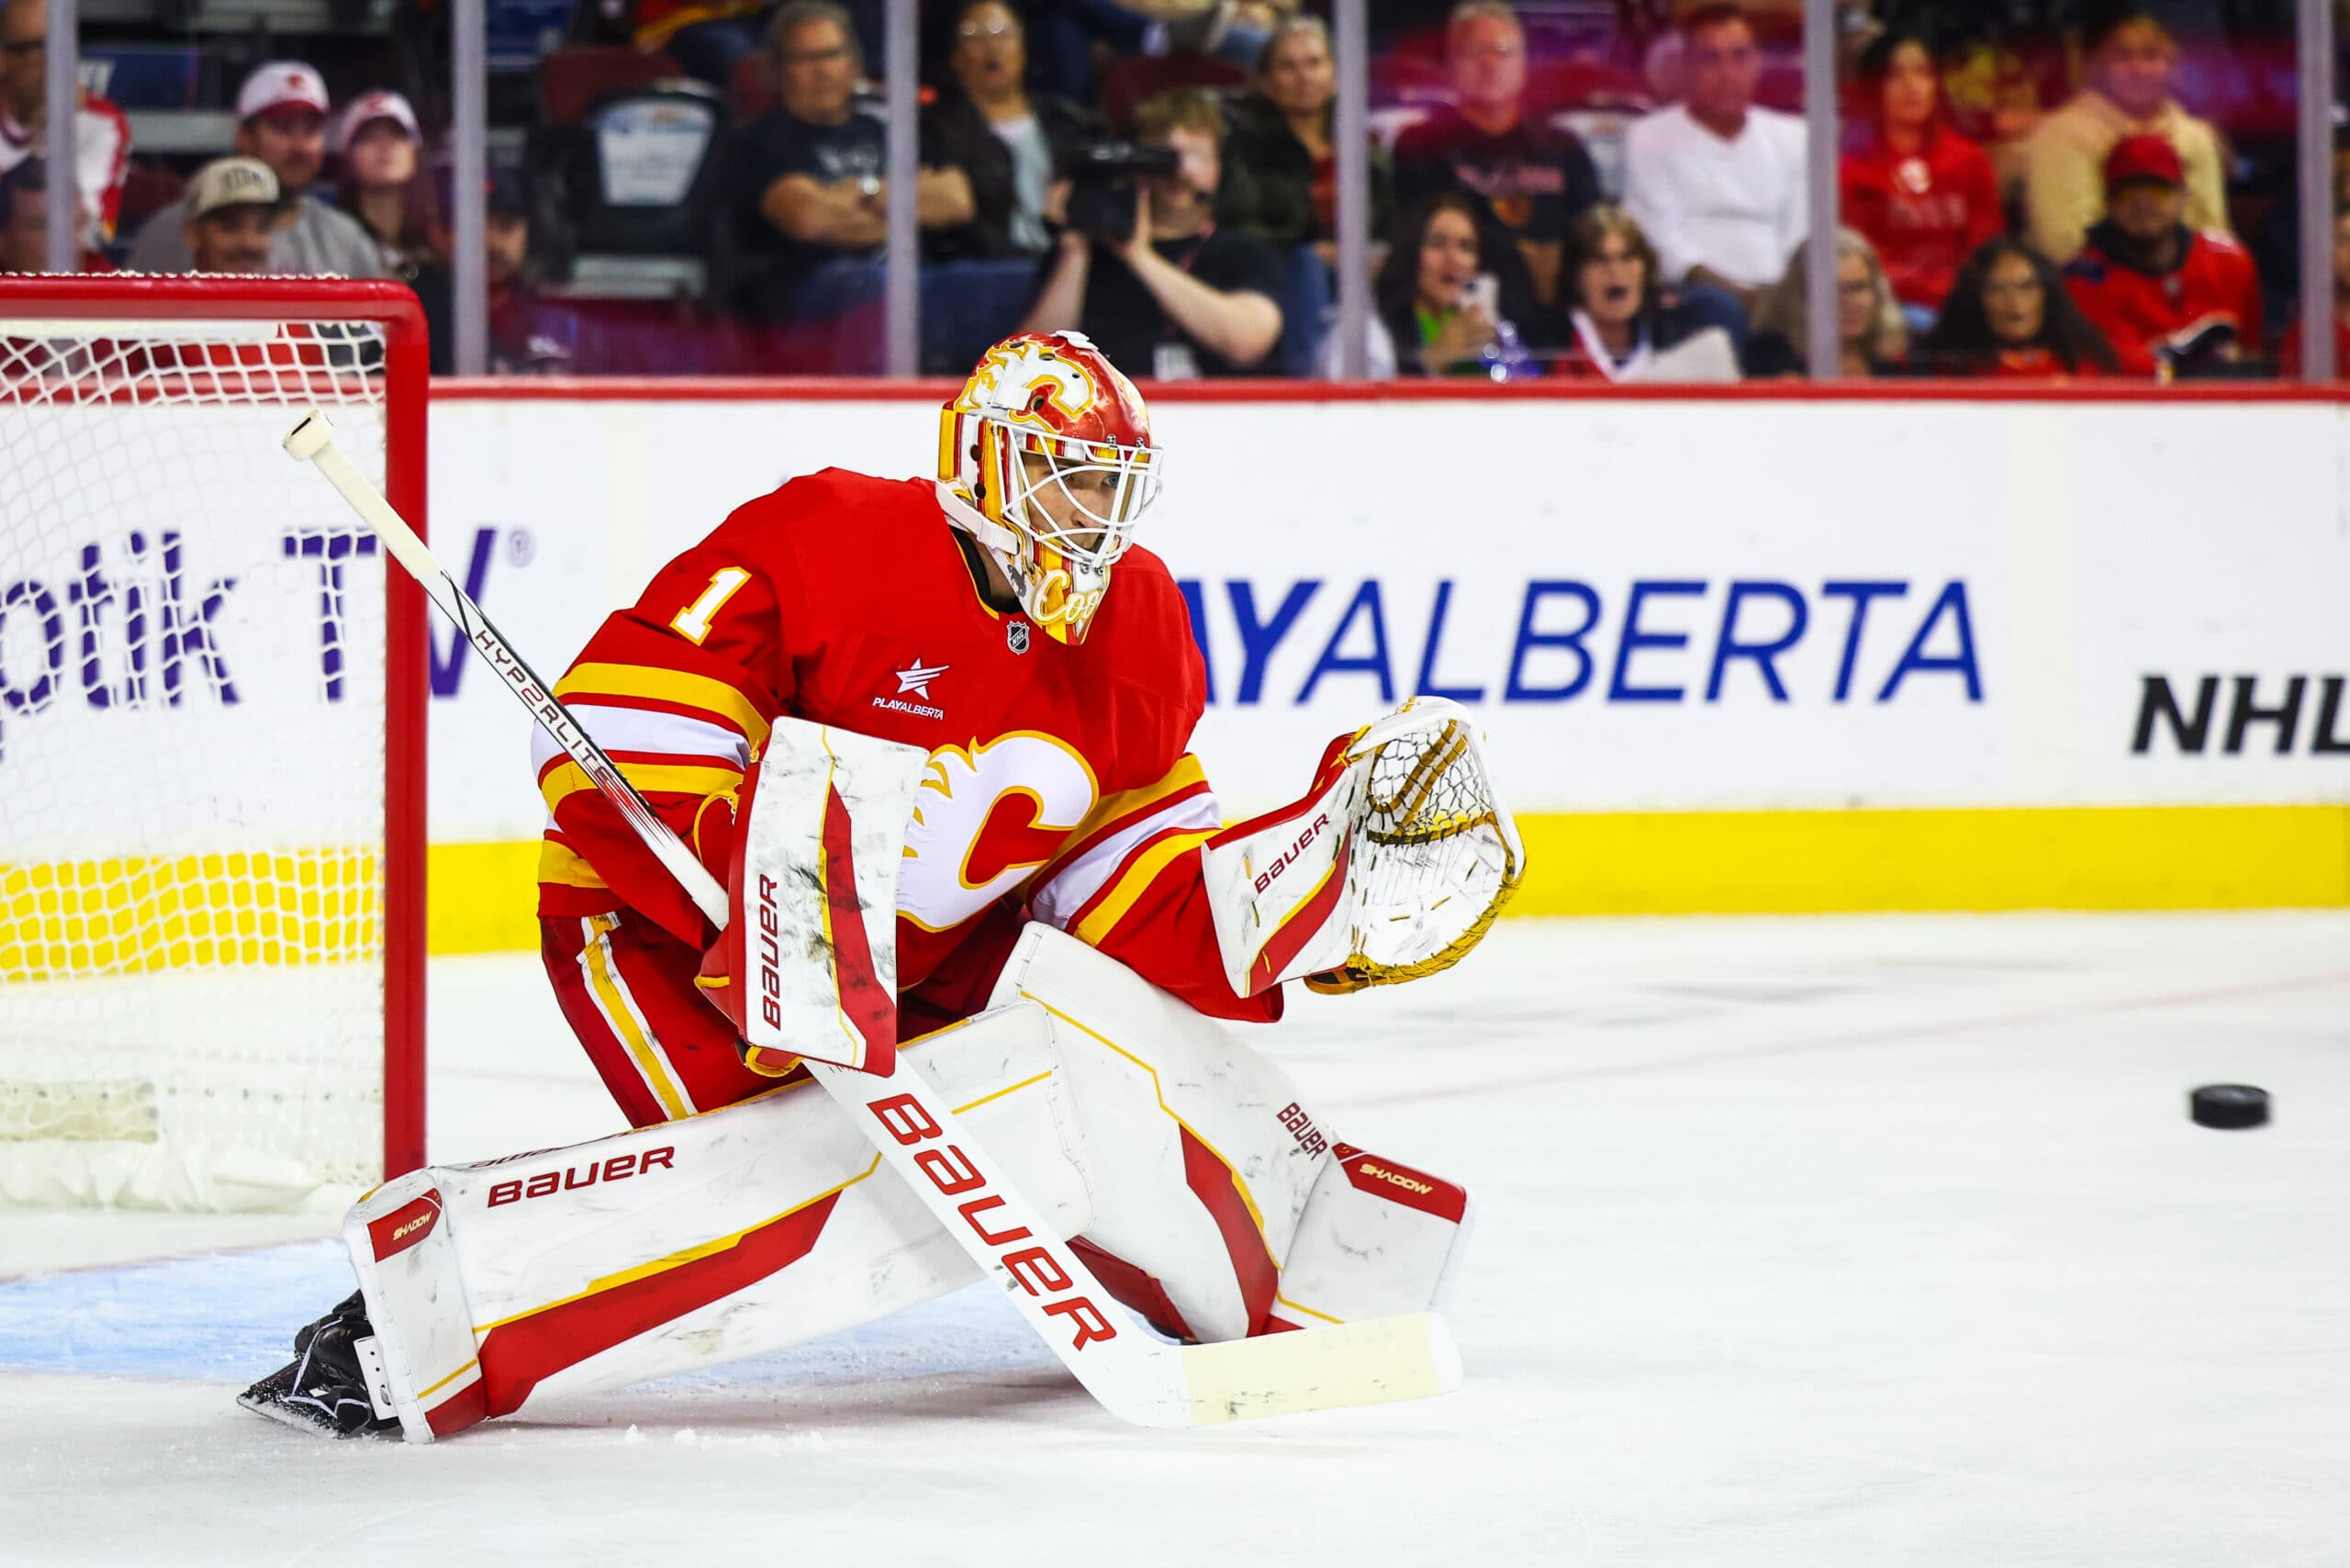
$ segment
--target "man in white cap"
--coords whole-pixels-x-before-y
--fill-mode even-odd
[[[47,157],[46,0],[0,0],[0,175],[6,174],[28,160]],[[82,209],[81,249],[95,251],[113,239],[130,142],[128,120],[117,105],[82,87],[74,133],[77,196]]]
[[[329,96],[319,73],[304,62],[280,61],[260,65],[244,80],[237,97],[236,152],[268,166],[280,191],[268,270],[282,274],[334,274],[353,277],[385,276],[380,249],[352,218],[305,194],[323,167]],[[156,211],[140,230],[128,259],[131,270],[162,273],[188,271],[194,260],[185,238],[189,206],[185,200]]]
[[[280,184],[267,164],[251,157],[226,157],[205,165],[191,183],[182,205],[185,210],[182,237],[193,261],[190,270],[200,273],[256,274],[270,271],[274,225],[280,200]]]

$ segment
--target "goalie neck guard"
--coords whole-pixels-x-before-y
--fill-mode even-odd
[[[942,413],[939,487],[949,516],[1002,566],[1025,611],[1047,635],[1070,644],[1080,643],[1106,592],[1112,567],[1131,543],[1135,530],[1158,493],[1161,454],[1151,442],[1147,412],[1137,388],[1088,340],[1076,332],[1018,334],[990,348]]]

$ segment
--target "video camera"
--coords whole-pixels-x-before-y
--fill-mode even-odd
[[[1069,159],[1065,170],[1071,183],[1066,211],[1068,225],[1091,238],[1114,243],[1132,237],[1137,218],[1136,181],[1139,176],[1172,176],[1180,167],[1180,154],[1169,147],[1142,144],[1105,134],[1079,147]]]

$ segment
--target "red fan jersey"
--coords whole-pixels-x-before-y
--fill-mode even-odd
[[[660,570],[635,605],[610,616],[554,689],[660,814],[691,843],[709,802],[733,790],[778,716],[788,715],[919,746],[932,755],[912,821],[899,886],[899,984],[951,1015],[979,1004],[1023,913],[1077,935],[1206,1013],[1255,1020],[1279,1016],[1278,993],[1240,1000],[1224,980],[1196,850],[1221,824],[1215,801],[1187,745],[1204,705],[1205,674],[1182,598],[1161,562],[1139,548],[1123,557],[1087,640],[1073,648],[982,599],[968,543],[948,524],[932,480],[887,481],[834,469],[794,480],[736,510],[718,530]],[[570,759],[541,737],[537,773],[551,815],[541,864],[541,915],[576,918],[627,906],[699,947],[713,935],[699,913]]]
[[[1843,155],[1841,166],[1841,210],[1844,223],[1868,238],[1875,247],[1898,300],[1939,310],[1966,257],[2004,228],[2004,217],[1990,161],[1979,146],[1953,131],[1937,127],[1915,153],[1897,153],[1878,133],[1863,151]]]
[[[2118,235],[2109,221],[2091,228],[2083,252],[2064,270],[2067,288],[2077,306],[2112,346],[2124,374],[2153,375],[2165,353],[2190,353],[2199,336],[2221,326],[2232,328],[2244,355],[2257,355],[2262,343],[2262,304],[2257,274],[2249,252],[2231,236],[2212,231],[2188,232],[2173,270],[2159,274],[2143,271],[2118,260]]]

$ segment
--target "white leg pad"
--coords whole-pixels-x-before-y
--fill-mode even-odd
[[[742,1104],[567,1148],[413,1173],[372,1193],[352,1211],[345,1229],[405,1437],[420,1442],[560,1395],[631,1383],[765,1352],[863,1324],[960,1287],[978,1271],[821,1089],[810,1083],[778,1091]],[[991,1012],[905,1047],[1065,1238],[1091,1219],[1081,1139],[1053,1062],[1043,1013],[1025,1007]]]
[[[1203,1341],[1427,1308],[1458,1241],[1467,1196],[1458,1185],[1329,1144],[1290,1078],[1224,1025],[1198,1014],[1081,942],[1043,925],[1029,926],[990,999],[999,1006],[1024,999],[1043,1008],[1052,1021],[1054,1048],[1091,1150],[1095,1214],[1082,1238],[1134,1268],[1181,1314],[1181,1330]],[[1097,1266],[1106,1283],[1136,1305],[1133,1279]],[[1311,1293],[1301,1306],[1289,1283]]]
[[[1335,1146],[1304,1211],[1280,1282],[1278,1318],[1284,1325],[1302,1328],[1435,1309],[1444,1305],[1473,1227],[1475,1205],[1460,1185],[1341,1143]]]

